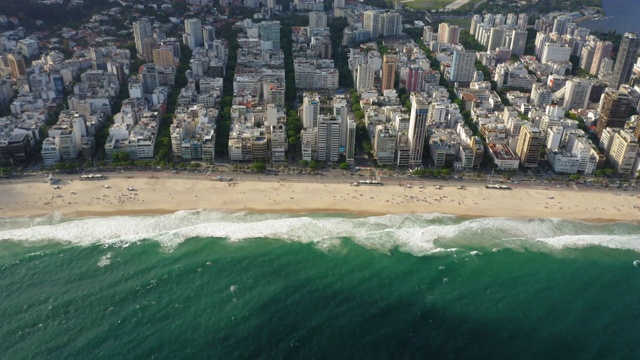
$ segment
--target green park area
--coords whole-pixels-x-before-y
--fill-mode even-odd
[[[460,10],[467,11],[481,3],[486,0],[465,0],[467,1],[460,0],[456,1],[458,6],[455,6],[456,0],[399,0],[404,6],[416,9],[423,10],[443,10],[448,6],[454,4],[455,8],[450,10]]]
[[[431,10],[442,9],[448,5],[454,2],[456,0],[416,0],[406,1],[399,0],[404,6],[413,8],[418,9],[427,10]]]
[[[450,24],[459,26],[459,27],[467,30],[469,29],[471,24],[471,19],[469,18],[455,17],[448,17],[444,16],[446,17],[442,17],[441,22],[445,22]]]

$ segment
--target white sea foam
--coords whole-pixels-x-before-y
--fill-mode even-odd
[[[110,252],[105,255],[101,257],[97,264],[97,266],[102,267],[109,265],[111,262],[111,261],[113,254]]]
[[[531,249],[538,251],[552,249],[600,246],[616,249],[630,249],[640,252],[640,226],[629,224],[592,224],[554,219],[542,220],[532,220],[497,218],[463,219],[448,215],[432,214],[391,215],[356,218],[332,216],[293,216],[281,214],[230,213],[199,210],[195,211],[180,211],[173,214],[158,216],[129,216],[98,218],[68,219],[56,214],[40,218],[0,219],[0,239],[23,243],[60,242],[84,246],[99,244],[105,247],[125,247],[145,239],[155,240],[165,248],[171,250],[187,239],[197,237],[213,237],[224,238],[232,242],[261,238],[275,238],[290,242],[310,243],[324,251],[339,248],[346,238],[363,247],[388,252],[394,249],[420,256],[454,252],[458,249],[497,251],[506,248],[518,250]]]

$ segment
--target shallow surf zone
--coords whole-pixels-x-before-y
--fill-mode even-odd
[[[232,213],[203,210],[181,211],[169,215],[99,217],[74,219],[55,214],[34,218],[0,218],[0,240],[26,244],[38,244],[52,242],[83,246],[95,245],[123,247],[145,240],[157,241],[166,251],[171,251],[187,239],[199,237],[213,237],[226,239],[231,242],[262,238],[279,239],[289,242],[311,243],[324,250],[335,248],[347,239],[363,247],[383,252],[389,252],[395,249],[418,256],[463,250],[476,251],[508,249],[550,252],[570,248],[599,247],[640,251],[640,225],[627,223],[598,224],[556,219],[463,218],[439,214],[411,214],[361,217],[338,214],[312,214],[300,215],[249,213],[244,212]]]

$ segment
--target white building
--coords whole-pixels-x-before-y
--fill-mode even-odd
[[[467,50],[461,45],[454,48],[451,64],[451,69],[449,77],[449,80],[455,82],[472,82],[476,71],[475,65],[476,57],[476,51]]]
[[[580,161],[580,159],[572,154],[566,152],[562,150],[552,150],[547,153],[547,159],[549,163],[555,172],[563,174],[575,174],[578,172]]]
[[[630,131],[617,131],[613,137],[611,148],[608,157],[608,159],[621,175],[627,175],[631,173],[638,153],[638,141]]]
[[[183,40],[184,44],[188,46],[192,50],[198,47],[202,47],[204,45],[203,38],[202,22],[198,19],[193,18],[184,20],[185,32],[183,36]]]
[[[363,26],[364,30],[368,31],[371,37],[375,38],[379,36],[380,22],[380,16],[381,12],[377,10],[368,10],[364,12],[363,19]]]
[[[540,62],[544,64],[551,61],[562,62],[570,61],[569,60],[571,53],[571,48],[567,45],[556,43],[552,43],[546,42],[542,49],[541,61]]]
[[[517,171],[520,163],[520,158],[514,154],[510,147],[505,144],[500,144],[488,143],[489,153],[497,167],[498,170],[507,171]]]
[[[361,64],[357,66],[356,87],[357,92],[364,92],[370,90],[374,87],[374,71],[371,65],[367,64]]]
[[[61,155],[55,138],[45,138],[42,144],[41,154],[43,161],[44,166],[50,166],[54,165],[61,159]]]
[[[26,58],[32,58],[38,56],[40,52],[38,45],[38,44],[35,40],[29,39],[23,39],[18,41],[18,48]]]
[[[303,103],[300,109],[300,116],[303,128],[313,128],[318,127],[318,120],[320,109],[320,96],[316,93],[307,93],[309,92],[303,94]]]
[[[587,108],[589,101],[589,96],[591,91],[592,85],[590,81],[581,79],[572,79],[567,81],[564,88],[564,100],[563,107],[568,110],[577,109],[583,109]]]

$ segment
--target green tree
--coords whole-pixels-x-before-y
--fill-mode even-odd
[[[129,161],[130,158],[128,153],[126,152],[116,152],[112,154],[112,161],[115,163],[120,163]]]
[[[313,170],[317,169],[318,165],[317,161],[313,160],[309,163],[309,168]]]
[[[301,160],[298,162],[299,166],[304,167],[308,167],[309,165],[309,161],[305,160]]]
[[[347,170],[351,167],[350,166],[348,163],[344,162],[343,162],[339,164],[339,168],[342,170]]]
[[[453,169],[449,168],[443,168],[445,169],[441,169],[440,172],[442,176],[449,176],[453,175]]]
[[[266,166],[264,163],[260,162],[254,162],[251,166],[251,170],[257,172],[263,172],[266,170]]]

